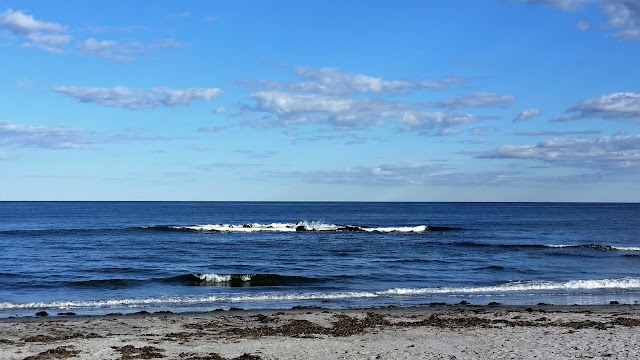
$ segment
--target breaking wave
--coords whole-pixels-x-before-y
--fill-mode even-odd
[[[153,306],[167,306],[247,302],[264,302],[349,299],[362,298],[389,298],[401,296],[456,295],[491,294],[501,294],[542,291],[560,291],[583,292],[602,290],[640,290],[640,278],[625,278],[621,279],[573,280],[564,282],[542,281],[516,281],[493,286],[465,287],[411,288],[394,288],[378,291],[327,292],[323,293],[316,292],[283,294],[279,293],[268,293],[248,295],[219,295],[147,298],[77,301],[63,301],[23,303],[0,302],[0,310],[57,309],[92,308],[107,308],[120,307],[135,308]],[[200,274],[200,277],[227,281],[225,276],[218,278],[212,274]]]
[[[212,224],[181,226],[175,225],[156,225],[139,228],[146,229],[168,231],[186,231],[209,232],[309,232],[324,231],[347,232],[371,232],[390,233],[394,232],[409,233],[420,233],[432,231],[440,231],[460,230],[459,228],[442,226],[429,226],[425,225],[407,226],[383,227],[368,227],[357,225],[349,225],[327,224],[320,222],[311,222],[302,221],[295,223],[272,223],[268,224],[250,223],[237,225],[231,224]]]
[[[289,286],[299,284],[308,284],[323,281],[315,278],[299,276],[290,276],[275,274],[228,274],[206,273],[196,273],[180,276],[168,279],[168,281],[172,281],[191,286],[212,286],[235,287],[273,286]]]
[[[544,247],[559,248],[590,248],[595,250],[606,251],[618,251],[627,252],[640,251],[640,247],[624,247],[608,245],[596,244],[586,244],[582,245],[543,245]]]
[[[285,286],[293,286],[299,284],[307,284],[321,282],[321,279],[299,276],[293,276],[274,274],[228,274],[206,273],[193,273],[165,278],[147,279],[100,279],[69,282],[67,284],[73,287],[86,288],[98,288],[109,289],[133,287],[146,284],[150,282],[156,282],[188,286],[209,286],[232,287]]]
[[[609,245],[590,243],[592,244],[575,244],[571,245],[567,244],[498,244],[474,242],[453,242],[450,244],[454,244],[471,247],[494,247],[517,248],[555,248],[559,249],[570,248],[574,248],[591,249],[599,251],[622,252],[640,252],[640,247],[626,247]]]

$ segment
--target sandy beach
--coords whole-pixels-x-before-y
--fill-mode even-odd
[[[445,359],[631,359],[640,357],[638,330],[640,326],[640,307],[636,305],[568,306],[435,305],[415,308],[386,308],[347,310],[333,310],[314,308],[302,308],[279,311],[248,311],[238,310],[183,314],[153,313],[114,314],[94,317],[66,315],[0,319],[0,358],[5,359],[187,359],[192,360],[209,359]]]

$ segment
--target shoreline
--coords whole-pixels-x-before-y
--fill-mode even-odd
[[[139,312],[128,314],[89,316],[82,315],[8,318],[0,319],[0,349],[3,359],[113,359],[156,358],[198,360],[203,359],[393,359],[416,358],[442,359],[563,358],[597,358],[620,359],[640,357],[640,350],[636,349],[637,331],[640,326],[640,305],[509,305],[433,304],[419,307],[387,307],[350,309],[298,308],[283,310],[234,310],[186,313],[149,313]]]

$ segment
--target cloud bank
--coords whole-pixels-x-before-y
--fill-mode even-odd
[[[19,47],[28,48],[35,48],[49,53],[58,54],[64,53],[66,47],[73,38],[67,31],[67,26],[58,23],[36,20],[33,16],[20,11],[8,9],[0,14],[0,28],[10,32],[16,38],[25,40]],[[165,48],[176,48],[185,46],[185,44],[170,38],[147,43],[136,41],[123,43],[113,40],[98,40],[94,38],[89,38],[77,44],[77,53],[88,56],[98,57],[108,61],[120,63],[131,62],[138,56],[147,54],[153,51]],[[124,31],[130,31],[135,28],[130,26],[120,29]],[[94,26],[90,28],[101,28]]]
[[[602,137],[595,139],[567,139],[557,138],[532,145],[503,145],[496,149],[481,154],[478,158],[491,159],[523,159],[536,160],[559,166],[608,171],[640,172],[640,135],[623,135]]]
[[[37,20],[31,15],[26,14],[20,11],[15,11],[8,9],[0,14],[0,28],[7,30],[17,37],[24,38],[25,42],[20,45],[26,48],[33,47],[51,53],[58,54],[63,53],[66,45],[71,41],[72,37],[66,33],[66,27],[60,24],[51,22],[46,22]]]
[[[27,148],[64,149],[88,149],[93,147],[92,145],[99,141],[99,136],[95,133],[80,129],[61,126],[57,127],[29,126],[21,125],[8,122],[0,122],[0,146],[6,147]]]
[[[89,38],[78,45],[79,52],[84,55],[98,57],[112,62],[123,63],[134,61],[137,56],[149,53],[156,50],[164,48],[175,48],[184,46],[184,44],[172,39],[166,39],[148,44],[136,41],[134,42],[122,43],[112,40],[98,40],[94,38]]]
[[[621,121],[628,120],[640,122],[640,93],[636,92],[617,92],[598,97],[586,99],[576,106],[569,108],[562,117],[554,120],[555,122],[591,118],[601,118],[609,120],[616,120]]]
[[[403,96],[422,89],[439,90],[462,83],[462,79],[454,74],[438,80],[426,80],[422,81],[385,79],[366,75],[343,72],[335,68],[317,68],[306,66],[297,66],[290,70],[299,77],[300,81],[258,81],[253,83],[261,89],[250,93],[251,104],[246,104],[243,109],[243,124],[256,127],[294,127],[312,124],[327,125],[335,129],[349,129],[383,125],[388,122],[395,123],[400,131],[418,131],[422,134],[451,135],[461,132],[450,127],[482,121],[491,117],[453,111],[465,107],[492,107],[511,101],[514,97],[488,93],[476,93],[438,102],[412,102],[403,100]],[[433,107],[444,107],[449,111],[432,111]]]
[[[160,107],[168,107],[185,106],[199,100],[208,100],[222,94],[222,90],[217,88],[199,88],[173,89],[165,87],[159,87],[148,90],[131,88],[120,86],[112,88],[90,87],[61,86],[52,88],[55,92],[75,99],[83,103],[93,103],[104,106],[113,107],[117,107],[134,110],[150,109]]]

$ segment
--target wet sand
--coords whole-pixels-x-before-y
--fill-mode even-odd
[[[303,308],[279,311],[219,311],[186,314],[154,313],[116,314],[92,317],[68,315],[0,319],[0,359],[153,359],[157,358],[194,360],[209,359],[493,359],[632,359],[640,357],[640,305],[576,306],[433,305],[417,308],[386,308],[347,310],[332,310]]]

